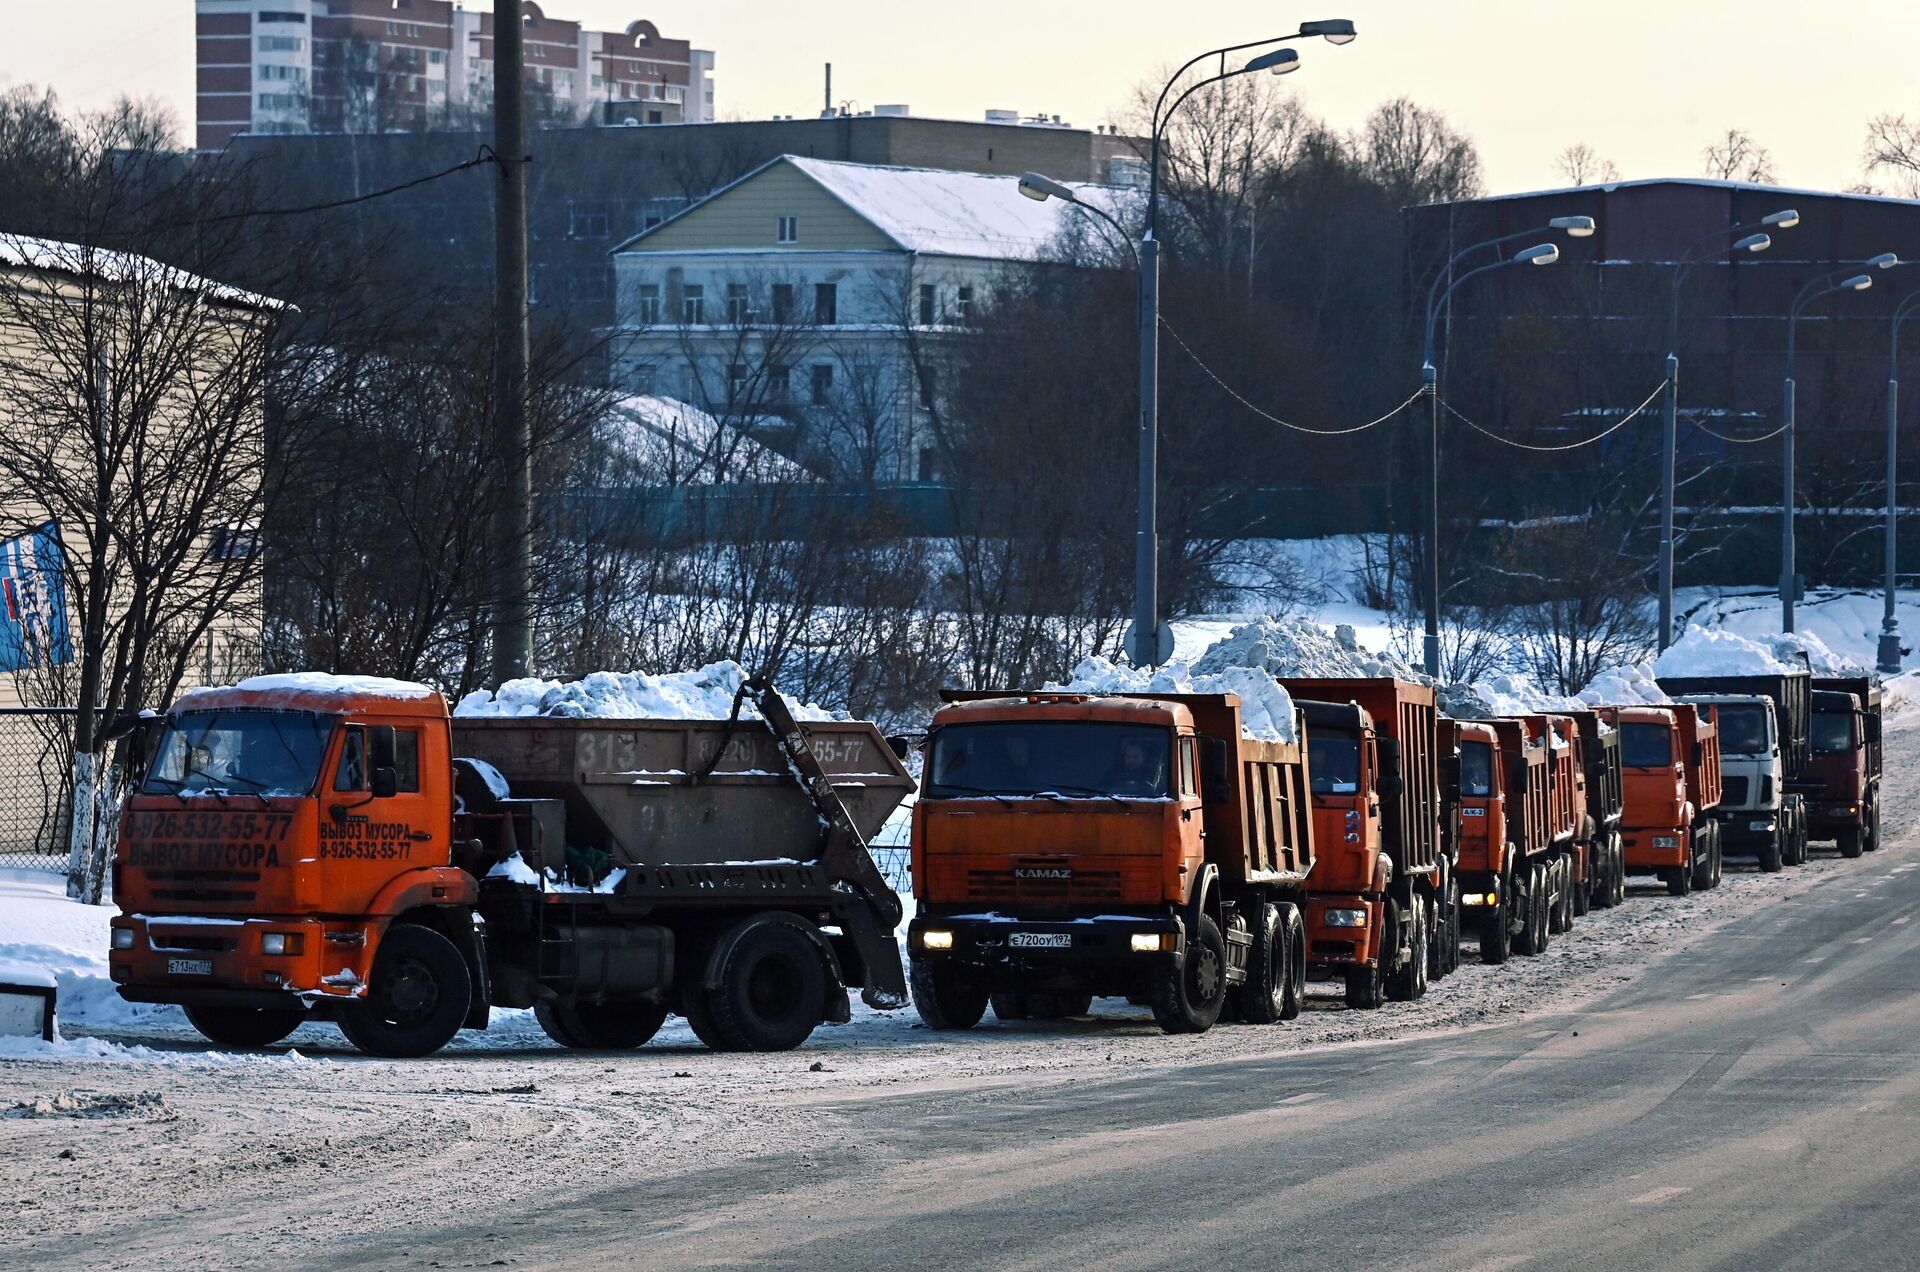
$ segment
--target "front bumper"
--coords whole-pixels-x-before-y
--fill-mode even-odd
[[[1184,927],[1178,916],[1167,914],[1104,914],[1094,917],[1058,918],[1028,918],[991,911],[917,916],[909,925],[908,942],[912,957],[947,960],[984,969],[1053,969],[1116,965],[1157,958],[1171,958],[1177,966],[1184,961]],[[949,943],[929,945],[928,932],[948,934]],[[1155,942],[1152,950],[1135,949],[1135,936]]]
[[[1689,831],[1685,828],[1627,828],[1622,835],[1624,862],[1628,870],[1639,871],[1667,869],[1691,864],[1691,848]]]
[[[287,1005],[289,998],[308,1005],[332,1001],[350,1001],[364,995],[380,925],[311,919],[138,915],[117,916],[112,922],[114,946],[109,953],[110,974],[125,1000],[193,1005],[256,1006]],[[275,935],[296,952],[266,954],[267,936]]]
[[[1741,853],[1756,851],[1772,842],[1778,835],[1780,812],[1769,808],[1731,809],[1722,807],[1711,811],[1709,816],[1719,825],[1723,850]]]
[[[1837,800],[1807,800],[1804,805],[1810,837],[1818,839],[1830,837],[1837,832],[1864,828],[1865,807],[1856,800]]]
[[[1381,902],[1356,894],[1310,894],[1305,905],[1305,923],[1309,966],[1334,967],[1369,967],[1378,961],[1382,910]],[[1362,925],[1331,923],[1329,916],[1334,912],[1356,912],[1366,916]]]

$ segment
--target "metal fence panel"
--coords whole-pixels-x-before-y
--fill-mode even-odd
[[[72,770],[69,758],[74,715],[73,708],[0,708],[0,866],[64,871],[68,865]]]

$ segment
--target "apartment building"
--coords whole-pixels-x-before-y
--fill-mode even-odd
[[[493,81],[493,14],[483,0],[468,5],[452,0],[196,0],[198,148],[220,150],[241,133],[387,133],[470,126],[490,109]],[[589,31],[580,22],[549,16],[532,0],[521,3],[526,77],[536,116],[548,122],[627,124],[701,123],[713,120],[713,53],[661,35],[654,23],[637,19],[621,31]]]

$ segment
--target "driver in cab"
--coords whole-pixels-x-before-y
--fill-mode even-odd
[[[1130,739],[1123,742],[1117,761],[1104,777],[1105,790],[1119,796],[1157,797],[1165,794],[1164,754],[1156,757],[1143,740]]]

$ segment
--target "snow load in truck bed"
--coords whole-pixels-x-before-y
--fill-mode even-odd
[[[1323,679],[1370,677],[1391,677],[1424,682],[1427,678],[1388,653],[1374,654],[1361,647],[1351,626],[1338,625],[1331,633],[1315,621],[1296,617],[1268,618],[1237,626],[1208,649],[1192,665],[1197,674],[1216,674],[1231,667],[1258,668],[1272,676]]]
[[[1285,689],[1270,676],[1253,668],[1230,666],[1214,674],[1191,673],[1185,665],[1177,661],[1155,671],[1119,665],[1103,657],[1094,656],[1080,662],[1067,683],[1045,685],[1046,691],[1097,694],[1175,693],[1182,694],[1209,694],[1234,693],[1241,699],[1242,733],[1251,739],[1284,743],[1296,743],[1293,702]]]
[[[482,690],[466,695],[455,708],[454,716],[468,718],[549,716],[579,718],[723,720],[729,717],[737,692],[747,677],[743,667],[732,661],[720,661],[693,671],[658,674],[598,671],[572,682],[528,678],[509,681],[494,692]],[[822,720],[842,718],[823,708],[786,699],[797,719]],[[750,701],[741,711],[749,719],[758,716]]]
[[[1832,651],[1819,637],[1804,633],[1779,633],[1749,637],[1721,628],[1689,627],[1685,634],[1662,654],[1653,667],[1660,677],[1709,677],[1789,674],[1810,668],[1815,675],[1850,674],[1860,675],[1866,673]]]

